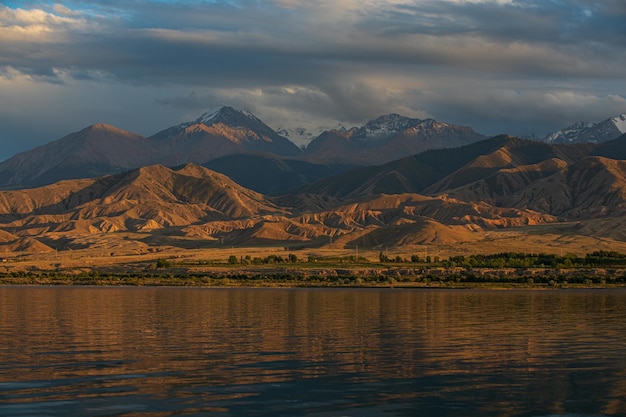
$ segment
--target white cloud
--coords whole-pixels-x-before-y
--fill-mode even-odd
[[[94,22],[86,19],[64,7],[59,10],[59,6],[55,8],[58,14],[48,12],[41,9],[14,9],[4,6],[0,6],[0,44],[4,44],[8,41],[22,43],[29,42],[50,43],[57,42],[62,39],[67,39],[64,35],[70,32],[78,32],[93,31],[97,26]]]

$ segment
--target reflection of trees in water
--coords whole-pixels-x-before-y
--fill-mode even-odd
[[[27,370],[4,368],[3,380],[53,380],[79,375],[144,375],[136,391],[158,397],[200,388],[298,382],[298,389],[325,381],[329,384],[360,384],[371,387],[380,383],[375,401],[421,401],[432,395],[449,395],[462,402],[473,403],[478,411],[499,415],[498,410],[519,408],[520,402],[535,404],[537,410],[564,413],[572,400],[589,407],[589,413],[625,414],[626,377],[625,334],[626,293],[622,291],[472,291],[391,290],[211,289],[124,288],[97,289],[1,288],[0,295],[1,335],[19,335],[11,338],[2,337],[1,363],[25,364]],[[208,396],[211,401],[244,394],[217,390]],[[100,383],[111,386],[127,384],[110,380]]]

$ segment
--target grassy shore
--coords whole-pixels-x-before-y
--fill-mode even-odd
[[[456,289],[463,288],[508,289],[521,288],[544,289],[569,288],[609,288],[626,287],[624,270],[581,270],[573,269],[561,271],[545,269],[512,271],[507,269],[448,269],[424,266],[386,267],[382,265],[350,268],[345,265],[332,266],[327,264],[323,266],[302,265],[249,267],[233,266],[209,266],[190,268],[175,266],[155,268],[151,264],[142,268],[133,267],[126,271],[97,268],[68,271],[58,270],[32,270],[15,273],[0,273],[0,285],[79,285],[102,286],[182,286],[205,287],[329,287],[366,288],[445,288]]]
[[[308,287],[439,288],[521,288],[544,289],[567,288],[614,288],[626,286],[626,257],[615,252],[604,258],[567,255],[562,256],[550,255],[504,254],[495,257],[483,256],[478,258],[459,256],[445,258],[420,256],[406,252],[360,251],[358,255],[353,251],[292,251],[287,248],[234,248],[223,250],[202,251],[182,250],[120,256],[103,256],[96,253],[76,251],[71,254],[23,254],[4,259],[0,266],[0,285],[82,285],[105,286],[185,286],[208,287]]]

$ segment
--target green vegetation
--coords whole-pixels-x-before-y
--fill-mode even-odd
[[[167,259],[163,258],[159,258],[156,262],[156,268],[167,268],[171,267],[171,264]]]
[[[316,287],[336,286],[347,287],[428,287],[451,288],[605,288],[626,286],[626,255],[611,251],[596,251],[582,257],[571,254],[560,256],[548,254],[501,253],[488,255],[454,256],[443,260],[437,257],[411,255],[409,259],[400,256],[390,257],[381,252],[375,262],[359,256],[325,257],[311,254],[305,259],[291,253],[285,257],[274,254],[263,257],[240,256],[232,255],[221,261],[209,261],[165,258],[109,269],[90,267],[65,271],[58,265],[52,270],[41,270],[31,267],[19,270],[0,272],[0,284],[75,285],[157,285],[180,286],[240,286],[253,287],[262,286],[295,287],[299,286]]]
[[[443,262],[443,266],[459,266],[467,268],[559,268],[557,269],[569,268],[626,267],[626,256],[617,252],[611,251],[597,251],[586,255],[585,257],[579,257],[574,254],[567,254],[563,256],[559,256],[552,254],[501,253],[489,255],[471,255],[467,257],[461,256],[450,257],[447,262]]]

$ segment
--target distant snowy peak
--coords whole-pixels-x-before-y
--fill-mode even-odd
[[[375,140],[389,137],[389,135],[403,131],[422,122],[422,120],[409,118],[393,113],[392,114],[384,115],[368,122],[363,126],[359,128],[353,129],[352,137],[356,139]]]
[[[300,147],[305,147],[312,141],[326,131],[332,131],[347,132],[346,128],[342,124],[338,124],[333,127],[319,127],[315,128],[293,127],[283,127],[276,130],[279,135],[287,138]]]
[[[579,121],[565,128],[555,132],[548,134],[544,139],[545,142],[550,143],[571,143],[576,141],[581,134],[594,126],[594,124],[582,121]]]
[[[601,143],[615,139],[626,132],[626,113],[597,123],[582,122],[578,122],[566,128],[553,133],[548,134],[544,139],[545,142],[553,144],[591,143]]]
[[[251,121],[255,123],[264,123],[250,112],[237,110],[229,106],[223,106],[220,108],[213,111],[207,112],[191,123],[198,124],[203,124],[207,126],[210,126],[217,123],[222,123],[233,126],[244,125]]]
[[[623,134],[626,133],[626,114],[622,114],[618,116],[611,119],[611,120],[615,125],[618,130]]]
[[[306,147],[316,136],[310,131],[304,128],[299,127],[293,128],[288,128],[284,127],[277,130],[276,131],[277,134],[288,139],[295,144],[300,147]]]
[[[202,163],[226,155],[236,153],[266,153],[284,156],[298,155],[302,150],[288,139],[279,135],[262,121],[250,112],[238,110],[228,106],[224,106],[216,110],[204,113],[197,119],[168,128],[148,138],[159,142],[171,156],[172,161],[166,160],[167,164],[190,162]],[[174,154],[175,149],[179,154]]]
[[[433,119],[426,119],[410,118],[393,113],[382,116],[368,122],[362,127],[350,129],[349,133],[353,139],[368,141],[386,140],[392,136],[399,133],[405,132],[412,134],[418,131],[429,131],[435,129],[442,129],[453,128],[453,126],[445,123],[440,123]]]

